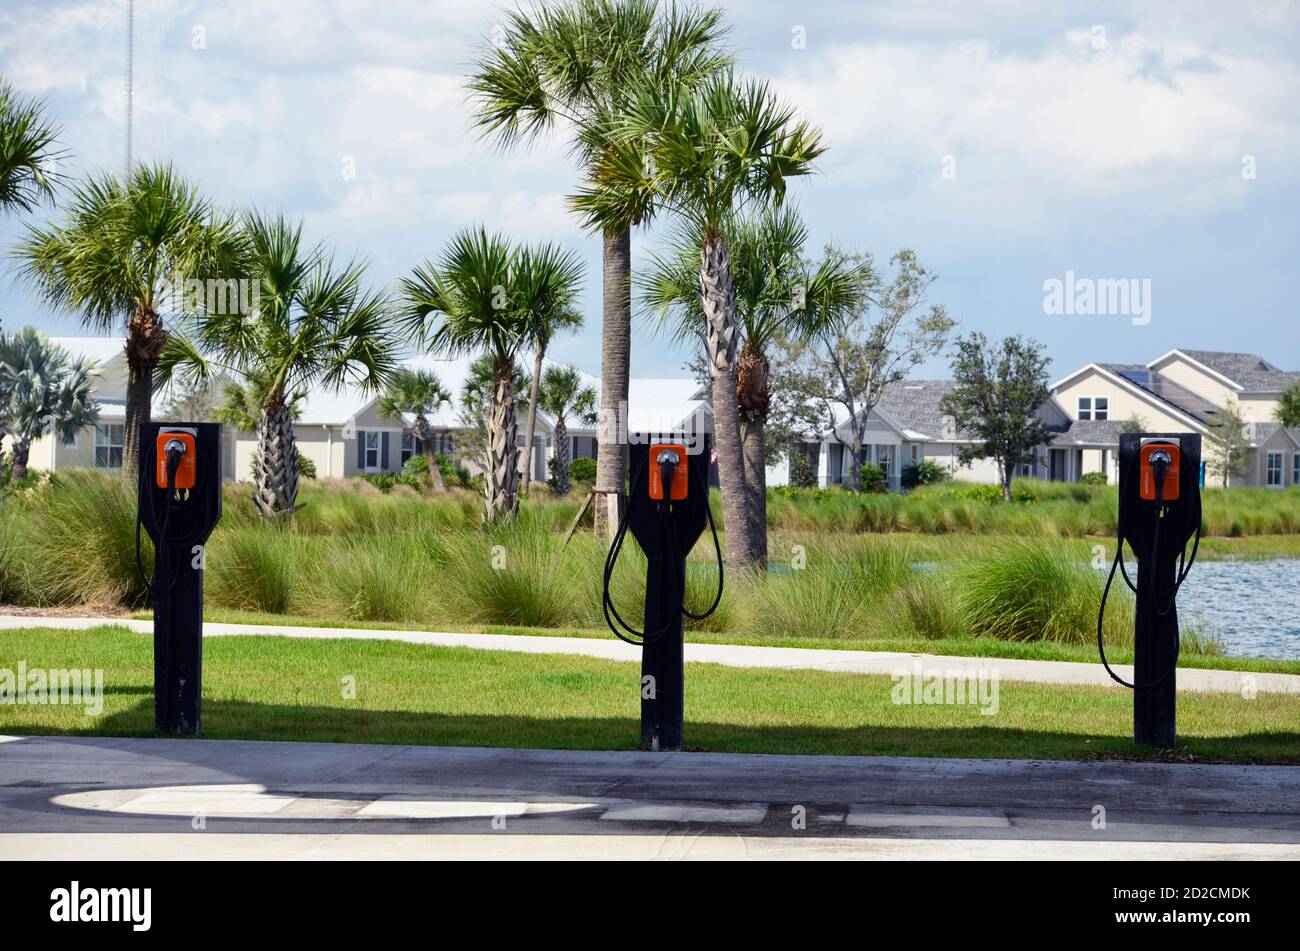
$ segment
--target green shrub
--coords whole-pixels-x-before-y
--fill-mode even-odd
[[[1090,472],[1082,475],[1080,480],[1084,485],[1099,486],[1107,485],[1108,479],[1106,472]]]
[[[144,603],[146,593],[135,562],[136,493],[133,486],[121,477],[89,470],[72,469],[52,477],[47,484],[32,492],[22,503],[32,519],[24,540],[33,587],[27,592],[31,603],[46,605],[115,604],[136,605]],[[152,572],[153,552],[147,533],[141,532],[141,561],[146,572]]]
[[[868,493],[884,493],[888,491],[888,485],[886,473],[882,467],[871,464],[865,464],[860,468],[861,486],[862,491]]]
[[[955,572],[954,581],[966,628],[973,635],[1013,641],[1049,641],[1090,644],[1095,638],[1095,626],[1104,578],[1068,548],[1037,541],[1008,541],[978,559],[969,559]],[[1127,589],[1113,585],[1106,615],[1106,641],[1127,646],[1132,642],[1132,598]]]
[[[900,475],[901,486],[911,489],[920,486],[937,484],[946,480],[950,477],[949,471],[932,460],[923,458],[916,463],[905,466]]]
[[[261,526],[241,527],[214,535],[206,557],[205,596],[209,604],[239,610],[288,613],[296,579],[309,561],[306,550],[297,537],[276,524]]]
[[[817,487],[817,479],[809,456],[800,446],[790,449],[789,470],[789,483],[791,487],[803,489],[813,489]]]
[[[402,472],[406,474],[410,474],[420,476],[427,476],[429,473],[429,466],[427,458],[422,453],[413,453],[406,461],[403,465]]]
[[[571,460],[569,468],[569,476],[571,484],[595,485],[597,465],[594,459],[582,457]]]

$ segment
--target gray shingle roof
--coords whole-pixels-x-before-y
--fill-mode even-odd
[[[1087,446],[1117,446],[1120,429],[1123,421],[1111,420],[1069,420],[1063,425],[1049,427],[1056,435],[1051,445],[1060,447],[1072,445]]]
[[[1300,372],[1285,371],[1256,354],[1183,349],[1182,353],[1238,384],[1246,391],[1281,391],[1300,379]]]
[[[905,379],[892,384],[886,388],[879,403],[880,407],[907,428],[923,433],[933,439],[966,438],[953,432],[951,422],[939,409],[939,400],[954,387],[952,380],[919,380]]]

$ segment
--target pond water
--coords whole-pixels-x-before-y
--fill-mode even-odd
[[[1193,618],[1218,637],[1224,654],[1236,656],[1300,659],[1300,559],[1277,559],[1266,561],[1197,561],[1190,571],[1178,597],[1180,618]]]

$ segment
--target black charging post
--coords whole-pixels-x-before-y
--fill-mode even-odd
[[[215,423],[151,423],[142,426],[139,468],[137,546],[139,527],[147,532],[155,547],[154,575],[148,582],[154,606],[155,721],[157,732],[198,736],[200,726],[204,545],[221,515],[221,426]]]
[[[643,438],[634,433],[629,442],[629,504],[606,561],[604,608],[609,627],[623,640],[642,645],[641,718],[642,745],[653,750],[680,750],[683,743],[684,693],[684,617],[703,619],[715,610],[722,594],[722,561],[715,528],[713,533],[719,571],[717,597],[703,614],[692,614],[685,606],[686,559],[707,524],[712,524],[708,487],[710,444],[708,435],[679,433]],[[637,631],[622,620],[609,595],[610,579],[628,529],[647,557],[644,629]]]
[[[1134,667],[1132,684],[1123,680],[1106,664],[1113,679],[1134,690],[1134,741],[1168,750],[1176,746],[1176,674],[1180,642],[1176,600],[1177,592],[1195,559],[1201,518],[1200,481],[1201,437],[1197,434],[1124,433],[1120,435],[1117,554],[1106,587],[1107,595],[1117,566],[1136,597],[1134,627]],[[1137,557],[1136,583],[1128,578],[1121,554],[1126,540]],[[1098,643],[1105,664],[1102,630],[1105,602],[1104,594],[1098,621]],[[1186,545],[1195,535],[1196,542],[1187,561]]]

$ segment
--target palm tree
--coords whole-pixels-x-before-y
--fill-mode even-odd
[[[66,154],[56,144],[61,130],[44,120],[42,103],[21,98],[8,83],[0,81],[0,210],[16,210],[28,213],[45,201],[52,201],[60,177],[56,169],[57,162]]]
[[[371,392],[384,388],[396,370],[399,339],[384,297],[363,287],[364,266],[354,261],[338,268],[324,246],[304,247],[301,223],[291,223],[282,216],[265,217],[254,213],[246,217],[245,230],[249,251],[247,273],[257,282],[256,309],[251,314],[230,308],[203,309],[168,341],[159,370],[164,381],[179,373],[204,381],[220,370],[246,380],[245,399],[257,408],[258,457],[254,501],[265,516],[281,520],[295,512],[300,470],[293,427],[295,397],[314,384],[336,391],[349,384]]]
[[[518,503],[518,458],[515,371],[518,350],[537,337],[539,327],[554,320],[556,315],[571,310],[581,284],[581,265],[576,255],[548,243],[537,248],[517,247],[480,227],[459,232],[450,242],[436,265],[427,261],[401,282],[403,316],[412,335],[440,354],[455,355],[485,350],[491,365],[491,391],[488,401],[484,454],[486,518],[490,522],[514,516]]]
[[[435,414],[453,402],[451,394],[432,371],[403,369],[395,374],[381,398],[379,406],[382,414],[399,420],[406,412],[414,415],[414,435],[422,444],[423,452],[434,488],[438,493],[446,490],[433,450],[433,431],[426,414]]]
[[[30,229],[16,251],[24,274],[50,304],[75,312],[86,326],[106,333],[124,328],[128,375],[125,416],[124,471],[133,474],[137,464],[141,426],[150,420],[154,372],[167,339],[163,316],[169,288],[186,281],[228,280],[240,276],[246,245],[236,220],[218,211],[168,165],[136,165],[125,182],[107,174],[87,178],[72,192],[64,225]]]
[[[788,206],[765,208],[747,217],[728,216],[721,229],[728,239],[736,317],[742,340],[737,361],[736,383],[747,512],[760,562],[766,564],[766,457],[765,428],[771,405],[768,350],[776,339],[803,338],[829,318],[851,312],[865,299],[861,270],[841,254],[830,254],[814,267],[803,258],[808,231],[796,209]],[[689,222],[674,231],[666,254],[653,254],[651,267],[641,282],[640,308],[662,319],[672,318],[671,331],[677,339],[688,342],[703,339],[705,323],[701,302],[699,264],[703,235],[698,222]]]
[[[555,493],[562,496],[569,492],[569,445],[567,433],[567,417],[572,416],[588,424],[596,422],[597,395],[595,389],[585,384],[580,373],[573,367],[552,367],[545,370],[540,387],[540,404],[543,410],[555,418],[553,435],[555,447],[554,465]]]
[[[699,233],[699,275],[702,328],[712,383],[715,440],[729,558],[736,567],[761,562],[761,553],[746,515],[744,472],[736,388],[736,306],[728,241],[724,228],[729,217],[743,214],[748,207],[782,203],[788,178],[811,174],[813,161],[824,151],[819,132],[803,121],[796,122],[793,110],[777,101],[764,82],[739,80],[730,71],[712,78],[694,92],[667,95],[654,88],[641,88],[623,116],[612,120],[610,133],[616,145],[603,152],[592,173],[571,201],[590,227],[618,220],[626,191],[653,195],[662,206],[678,212]]]
[[[692,88],[731,62],[728,54],[719,48],[727,29],[718,10],[673,5],[661,11],[656,0],[568,0],[509,14],[498,41],[484,51],[472,71],[468,84],[477,107],[479,129],[506,148],[531,142],[560,127],[572,133],[575,156],[588,177],[605,160],[610,120],[625,113],[633,89],[649,86],[668,96],[673,88]],[[604,504],[596,506],[596,532],[612,532],[618,521],[627,463],[626,447],[619,441],[617,412],[627,401],[630,364],[631,284],[630,230],[651,220],[657,204],[653,193],[630,189],[621,191],[618,214],[610,214],[596,227],[603,239],[603,286],[601,415],[596,490]]]
[[[9,478],[20,482],[26,477],[31,443],[45,435],[61,441],[98,422],[99,406],[93,395],[93,370],[91,364],[83,360],[71,361],[67,353],[30,326],[11,336],[0,336],[0,396],[6,427],[13,438],[13,463]]]
[[[531,484],[532,467],[532,448],[535,433],[539,391],[543,373],[543,363],[552,338],[559,330],[576,329],[582,325],[582,316],[577,310],[560,313],[553,322],[539,328],[537,337],[534,342],[534,364],[529,387],[528,408],[525,441],[528,464],[525,465],[522,478],[521,491],[526,495]]]

